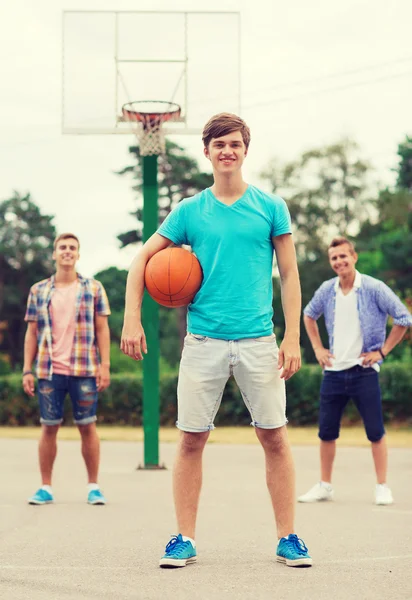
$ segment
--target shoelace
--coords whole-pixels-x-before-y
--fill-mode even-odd
[[[165,554],[180,554],[184,549],[187,543],[183,541],[181,536],[180,534],[177,536],[173,536],[167,545],[165,550]]]
[[[290,534],[286,541],[298,554],[302,555],[307,554],[308,550],[305,544],[302,539],[298,538],[299,537],[295,534]]]

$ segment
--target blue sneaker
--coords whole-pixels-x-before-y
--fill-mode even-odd
[[[28,499],[28,503],[31,505],[41,505],[51,503],[53,503],[54,499],[52,494],[51,494],[47,491],[41,488],[40,489],[36,491],[34,495]]]
[[[164,556],[160,559],[159,564],[161,568],[174,567],[183,567],[188,564],[196,562],[197,558],[195,549],[190,541],[183,541],[182,535],[178,534],[177,536],[173,536],[166,547]]]
[[[95,489],[97,490],[91,490],[88,494],[87,503],[91,505],[104,505],[106,504],[106,500],[100,489]]]
[[[308,553],[308,549],[302,540],[295,534],[289,534],[289,536],[280,539],[277,549],[277,561],[284,563],[288,566],[293,567],[308,567],[312,566],[312,559]]]

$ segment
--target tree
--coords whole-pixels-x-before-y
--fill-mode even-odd
[[[329,242],[335,235],[354,236],[363,222],[373,213],[373,203],[369,197],[367,181],[369,169],[368,163],[360,157],[358,145],[354,142],[346,139],[331,145],[310,150],[302,154],[297,160],[283,164],[273,160],[261,174],[262,178],[269,182],[273,192],[281,195],[286,201],[291,214],[300,274],[303,307],[307,304],[321,282],[333,276],[329,265],[326,250]],[[279,281],[274,280],[274,306],[276,331],[282,338],[285,324],[277,322],[276,316],[281,309]],[[302,335],[303,357],[308,361],[315,360],[307,335]],[[323,322],[319,323],[322,340],[326,343],[327,337]]]
[[[13,368],[22,363],[23,353],[23,341],[25,330],[24,317],[28,293],[32,284],[47,277],[52,273],[54,266],[52,259],[53,245],[56,234],[52,216],[42,215],[38,207],[31,199],[30,194],[21,195],[16,191],[11,198],[0,203],[0,306],[1,320],[3,324],[0,346],[8,357]]]
[[[95,274],[94,278],[101,282],[105,289],[108,297],[111,311],[109,322],[112,342],[120,343],[123,320],[126,282],[127,278],[127,270],[114,267],[110,267]]]
[[[398,153],[400,160],[397,170],[397,180],[395,188],[381,190],[376,201],[376,218],[371,218],[363,224],[358,236],[357,243],[358,247],[361,252],[361,263],[368,273],[384,280],[408,302],[412,301],[412,138],[407,136],[404,141],[398,145]]]
[[[170,140],[166,140],[166,154],[159,156],[158,163],[159,202],[159,226],[175,205],[183,199],[194,195],[200,191],[212,185],[213,181],[213,175],[200,171],[197,161],[186,154],[185,149]],[[134,164],[126,167],[118,172],[119,175],[132,175],[135,182],[133,189],[137,195],[137,209],[132,213],[137,219],[137,228],[121,234],[118,237],[122,247],[142,241],[143,219],[143,183],[139,147],[131,146],[128,150],[135,160]],[[172,314],[168,316],[169,322],[176,314],[178,321],[178,330],[181,344],[186,331],[186,307],[173,309]],[[171,310],[160,307],[161,330],[165,324],[165,313]],[[175,354],[175,350],[171,349],[169,354],[171,359]],[[173,327],[170,321],[169,326]],[[179,353],[177,352],[176,361]]]
[[[400,162],[398,167],[398,171],[397,186],[398,188],[412,192],[412,137],[406,136],[405,141],[398,145],[398,154],[400,158]]]
[[[175,205],[183,199],[194,195],[203,189],[212,185],[213,181],[213,175],[200,171],[196,160],[188,156],[182,147],[166,139],[166,155],[160,155],[158,159],[159,209],[159,226]],[[132,175],[135,182],[133,189],[137,195],[137,209],[132,214],[137,218],[137,228],[117,236],[123,248],[129,244],[142,241],[143,217],[143,182],[139,148],[131,145],[128,152],[135,158],[135,163],[117,172],[118,175]]]
[[[349,140],[344,140],[334,144],[304,152],[298,160],[281,165],[276,161],[272,161],[260,175],[270,183],[273,193],[278,193],[286,199],[292,218],[298,257],[300,261],[317,260],[324,254],[326,241],[336,235],[352,236],[356,234],[362,222],[368,218],[372,207],[368,193],[367,179],[369,168],[368,163],[360,158],[358,144]]]

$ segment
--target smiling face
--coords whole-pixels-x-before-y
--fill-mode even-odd
[[[332,268],[339,277],[347,277],[355,274],[358,255],[352,250],[348,244],[344,243],[343,244],[329,248],[328,252],[329,262]]]
[[[73,268],[80,257],[79,252],[79,244],[77,240],[73,238],[68,238],[64,239],[60,239],[57,241],[55,249],[53,253],[53,260],[55,260],[57,269],[63,269],[67,270]]]
[[[247,154],[247,149],[240,131],[235,131],[221,137],[216,138],[212,138],[208,146],[204,148],[205,156],[211,161],[214,173],[221,174],[228,174],[236,172],[240,170]]]

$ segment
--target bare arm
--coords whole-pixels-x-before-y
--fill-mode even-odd
[[[397,325],[393,325],[393,326],[388,336],[381,349],[382,353],[386,357],[393,348],[401,341],[405,334],[408,328],[404,326]],[[383,355],[378,351],[374,351],[366,353],[362,353],[363,361],[363,365],[369,366],[381,360]]]
[[[286,380],[299,370],[301,365],[300,344],[300,324],[301,302],[301,291],[294,244],[290,233],[272,238],[276,254],[281,281],[282,303],[286,327],[285,330],[285,335],[279,350],[279,368],[283,368],[282,378]]]
[[[393,325],[393,326],[388,336],[381,349],[385,356],[391,352],[396,345],[402,340],[408,328],[404,326],[397,325]]]
[[[322,368],[326,366],[331,366],[332,364],[330,360],[333,356],[328,349],[325,349],[322,343],[320,336],[318,327],[316,321],[308,316],[304,314],[304,325],[316,357],[318,361]]]
[[[37,353],[37,321],[29,321],[28,323],[24,341],[24,360],[23,373],[28,372],[32,370],[32,366]],[[24,392],[30,396],[34,396],[35,382],[34,375],[29,373],[23,376],[23,386]]]
[[[156,253],[172,244],[171,240],[155,233],[147,241],[139,251],[132,263],[128,275],[126,289],[124,321],[121,342],[121,349],[123,353],[137,360],[142,360],[143,357],[142,352],[147,354],[147,349],[145,336],[141,321],[141,308],[144,291],[144,276],[146,265],[150,258]]]
[[[97,377],[97,390],[102,391],[110,385],[110,332],[108,322],[108,317],[104,315],[96,315],[95,320],[96,338],[100,356],[101,363]]]

